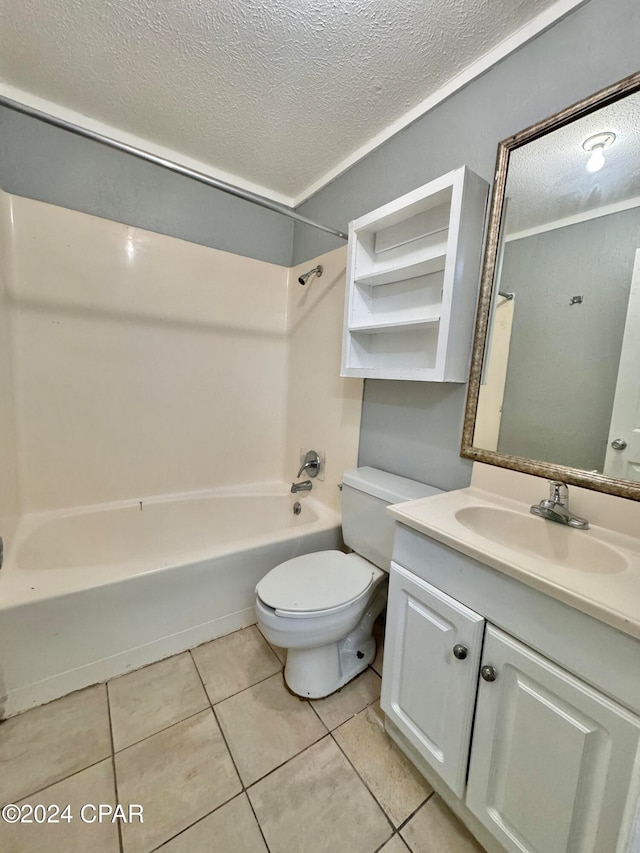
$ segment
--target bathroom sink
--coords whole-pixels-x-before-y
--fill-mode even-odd
[[[628,563],[625,556],[600,540],[590,532],[580,531],[530,515],[497,507],[477,505],[460,508],[455,513],[456,521],[475,534],[513,551],[578,571],[603,574],[617,573],[626,570]]]

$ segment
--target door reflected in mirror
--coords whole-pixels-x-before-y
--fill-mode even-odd
[[[462,452],[464,456],[640,499],[640,74],[500,144],[483,278]]]

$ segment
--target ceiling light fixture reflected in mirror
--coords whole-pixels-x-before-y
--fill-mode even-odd
[[[605,164],[604,149],[610,146],[616,140],[616,135],[612,132],[603,132],[598,134],[591,136],[584,141],[582,147],[586,151],[591,155],[588,160],[586,165],[587,171],[594,173],[600,170]]]

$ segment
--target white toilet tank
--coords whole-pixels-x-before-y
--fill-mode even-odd
[[[391,504],[417,499],[440,493],[440,489],[406,478],[388,473],[372,467],[362,467],[346,470],[343,475],[342,504],[342,526],[344,543],[354,551],[387,572],[389,571],[393,545],[394,521],[386,512],[386,507]]]

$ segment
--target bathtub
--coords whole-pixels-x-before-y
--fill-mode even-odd
[[[0,571],[0,717],[7,716],[179,652],[254,623],[254,587],[274,565],[298,555],[341,545],[340,516],[307,493],[292,496],[283,485],[271,485],[125,502],[24,516],[17,526]],[[294,503],[301,505],[301,513],[293,514]]]

